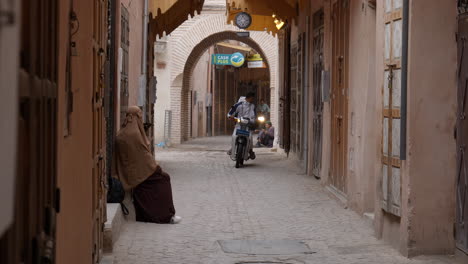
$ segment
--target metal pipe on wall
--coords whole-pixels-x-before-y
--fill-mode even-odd
[[[401,119],[400,142],[400,160],[406,160],[407,146],[407,96],[408,64],[408,49],[409,27],[409,0],[403,0],[403,22],[402,51],[402,63],[401,68],[402,72],[401,81]]]

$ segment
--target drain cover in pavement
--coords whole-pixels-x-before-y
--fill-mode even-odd
[[[222,248],[225,253],[245,254],[256,255],[282,255],[305,254],[309,254],[316,253],[311,251],[309,247],[304,243],[300,241],[294,240],[222,240],[218,241]]]

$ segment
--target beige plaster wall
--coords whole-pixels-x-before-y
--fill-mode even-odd
[[[368,0],[350,1],[349,52],[349,93],[348,118],[349,122],[348,127],[348,159],[347,186],[348,205],[360,214],[367,212],[372,212],[374,207],[374,177],[373,168],[374,164],[380,160],[375,147],[376,139],[380,134],[375,125],[378,121],[378,117],[375,110],[378,103],[375,99],[375,95],[377,91],[375,80],[375,46],[376,10],[368,5]]]
[[[385,213],[380,209],[382,193],[381,182],[381,164],[376,162],[375,173],[380,177],[376,183],[375,218],[375,228],[377,236],[390,243],[404,255],[411,256],[426,254],[450,254],[454,252],[454,243],[453,224],[455,220],[456,150],[453,134],[456,118],[456,66],[457,68],[455,35],[456,29],[456,2],[446,3],[445,1],[430,0],[426,1],[410,1],[409,56],[408,85],[407,160],[402,162],[402,219]],[[377,72],[383,72],[383,60],[384,34],[383,7],[378,5],[377,26]],[[377,83],[381,90],[383,83],[383,76],[377,73]],[[382,101],[381,95],[377,92],[377,100]]]
[[[92,109],[91,105],[93,81],[92,77],[93,51],[92,43],[93,11],[94,1],[75,1],[74,9],[80,21],[80,29],[74,38],[79,56],[73,57],[72,68],[74,69],[73,76],[74,107],[71,119],[71,135],[64,137],[64,121],[66,109],[64,92],[65,82],[66,56],[68,37],[69,2],[65,1],[60,3],[59,32],[59,42],[58,52],[59,56],[58,79],[58,127],[57,184],[61,191],[61,211],[58,215],[57,222],[57,263],[79,264],[92,262],[92,211],[92,145]]]
[[[171,110],[170,101],[171,103],[170,92],[171,83],[170,80],[170,67],[168,66],[171,58],[169,50],[171,49],[169,43],[166,44],[166,50],[161,50],[161,52],[155,54],[155,65],[154,67],[155,71],[155,75],[157,79],[157,90],[156,95],[157,97],[154,114],[155,115],[154,126],[154,133],[155,143],[157,144],[164,141],[164,134],[165,110]],[[164,38],[163,41],[167,41]],[[160,66],[158,68],[158,62]]]
[[[129,11],[129,25],[130,29],[129,36],[130,41],[129,48],[129,58],[128,79],[129,99],[128,104],[129,106],[138,105],[140,93],[140,78],[142,75],[142,66],[141,68],[143,45],[142,47],[143,35],[143,24],[144,0],[135,1],[133,0],[117,0],[115,4],[118,7],[116,13],[116,48],[119,54],[117,59],[118,67],[116,79],[117,88],[116,105],[115,109],[116,117],[120,117],[120,87],[121,70],[123,66],[121,44],[121,7],[123,6]],[[120,118],[115,119],[117,129],[120,129]]]
[[[135,1],[133,0],[120,0],[122,5],[127,9],[129,13],[130,35],[129,58],[129,106],[133,105],[137,105],[138,101],[140,82],[140,77],[142,74],[141,61],[142,63],[142,53],[143,45],[142,47],[143,37],[143,24],[144,0]],[[119,15],[117,24],[119,29],[118,32],[120,35],[120,17]]]
[[[404,236],[404,241],[407,248],[402,251],[409,256],[424,254],[441,254],[454,253],[454,243],[453,224],[455,220],[456,152],[455,142],[453,134],[456,120],[456,108],[457,82],[456,78],[457,54],[455,38],[456,26],[456,1],[451,1],[429,0],[425,1],[410,1],[409,63],[408,96],[408,160],[404,164],[403,180],[402,185],[403,213],[401,231]]]

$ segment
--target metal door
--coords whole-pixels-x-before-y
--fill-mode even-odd
[[[303,122],[305,108],[303,104],[306,87],[304,85],[306,71],[304,71],[306,61],[307,61],[305,49],[306,49],[306,33],[300,33],[298,40],[291,48],[291,66],[290,68],[291,84],[291,147],[292,151],[298,154],[299,159],[303,159],[304,155],[303,150],[303,139],[302,135],[307,135],[306,131],[304,131]]]
[[[281,86],[279,92],[279,107],[280,134],[281,132],[280,141],[280,145],[288,155],[290,151],[291,136],[290,138],[290,127],[291,122],[290,117],[290,110],[291,106],[290,101],[290,70],[289,72],[290,64],[290,45],[291,29],[288,25],[285,30],[281,32],[279,36],[280,40],[279,44],[280,48],[280,59],[283,63],[280,66],[280,84]]]
[[[120,33],[121,45],[120,45],[122,53],[121,59],[120,86],[120,126],[122,125],[124,120],[125,120],[126,114],[128,108],[129,100],[129,47],[130,43],[129,38],[129,34],[130,30],[129,25],[129,13],[125,6],[121,4],[121,31]]]
[[[458,167],[456,201],[457,199],[456,220],[456,244],[458,248],[468,254],[468,157],[467,153],[468,137],[468,124],[466,116],[468,85],[468,13],[464,13],[459,16],[458,21],[458,105],[457,118],[456,135],[457,157],[457,169]],[[464,11],[468,11],[466,8]]]
[[[15,218],[13,224],[0,240],[0,263],[18,264],[47,263],[55,263],[55,247],[56,215],[59,211],[60,197],[57,188],[56,168],[57,130],[57,68],[58,60],[57,56],[58,38],[58,0],[24,0],[21,4],[21,16],[11,18],[21,24],[21,60],[19,72],[19,99],[18,103],[19,113],[17,165],[15,193]]]
[[[300,44],[300,40],[298,43],[294,43],[291,45],[290,56],[290,119],[290,141],[291,151],[295,153],[299,152],[299,138],[300,130],[297,129],[300,125],[300,119],[299,117],[300,113],[299,109],[301,100],[298,100],[300,94],[300,90],[298,85],[300,76],[298,68],[300,64],[298,60],[300,58],[299,54]]]
[[[93,45],[93,138],[93,151],[92,155],[93,163],[93,172],[92,176],[93,196],[93,259],[94,263],[98,263],[102,255],[103,241],[103,227],[106,219],[106,198],[105,194],[106,176],[105,158],[106,150],[105,138],[106,133],[104,103],[105,87],[106,81],[105,76],[106,70],[107,30],[107,1],[101,0],[94,0]]]
[[[314,20],[313,24],[314,28],[313,45],[313,141],[312,172],[315,177],[320,178],[322,154],[323,121],[323,107],[321,87],[321,76],[324,65],[323,59],[324,35],[324,14],[323,9],[314,14]]]
[[[348,74],[349,54],[348,50],[349,38],[349,0],[339,0],[333,4],[332,13],[332,79],[331,102],[331,115],[332,119],[331,126],[331,134],[332,138],[330,183],[341,193],[346,194],[346,179],[347,157],[347,139],[348,117]]]

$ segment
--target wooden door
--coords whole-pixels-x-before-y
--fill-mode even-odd
[[[312,161],[312,173],[316,178],[320,178],[322,154],[323,123],[323,107],[321,87],[322,81],[321,77],[324,64],[324,54],[323,50],[324,46],[324,13],[322,9],[314,15],[314,20],[313,24],[314,28],[313,39],[313,112],[313,138],[312,142],[313,146]]]
[[[457,203],[456,210],[456,244],[458,248],[468,254],[468,167],[468,155],[467,151],[468,139],[468,122],[466,117],[466,113],[468,101],[468,55],[468,13],[464,13],[459,16],[458,23],[458,96],[458,106],[456,132],[457,160],[457,184],[456,199]],[[468,3],[466,3],[463,12],[468,11]]]
[[[346,195],[346,179],[347,157],[347,139],[348,117],[348,76],[349,54],[348,48],[349,44],[349,0],[338,0],[333,4],[332,11],[332,76],[331,99],[331,134],[332,138],[330,182],[339,192]]]
[[[19,95],[18,106],[19,112],[18,119],[17,166],[15,188],[15,202],[14,223],[0,239],[0,263],[18,264],[47,263],[55,263],[56,214],[60,212],[60,196],[57,187],[57,169],[56,165],[57,155],[57,72],[58,58],[57,54],[58,40],[58,0],[24,0],[21,4],[21,16],[14,17],[20,25],[21,32],[19,82]],[[0,31],[3,25],[0,21]]]
[[[93,100],[92,104],[93,108],[93,144],[92,148],[93,170],[92,176],[93,196],[92,202],[93,214],[93,259],[94,263],[98,263],[102,255],[103,241],[103,226],[106,220],[106,197],[105,193],[106,177],[105,157],[106,153],[106,146],[105,142],[106,130],[105,120],[104,101],[106,79],[105,78],[106,52],[107,48],[106,44],[107,38],[107,1],[103,0],[94,0],[93,42]]]
[[[401,212],[401,177],[400,168],[401,166],[400,153],[401,96],[401,68],[402,46],[402,0],[387,0],[385,3],[385,22],[384,72],[380,74],[384,74],[383,101],[383,107],[382,120],[383,124],[382,163],[382,188],[383,192],[382,205],[382,209],[389,213],[400,216]]]

